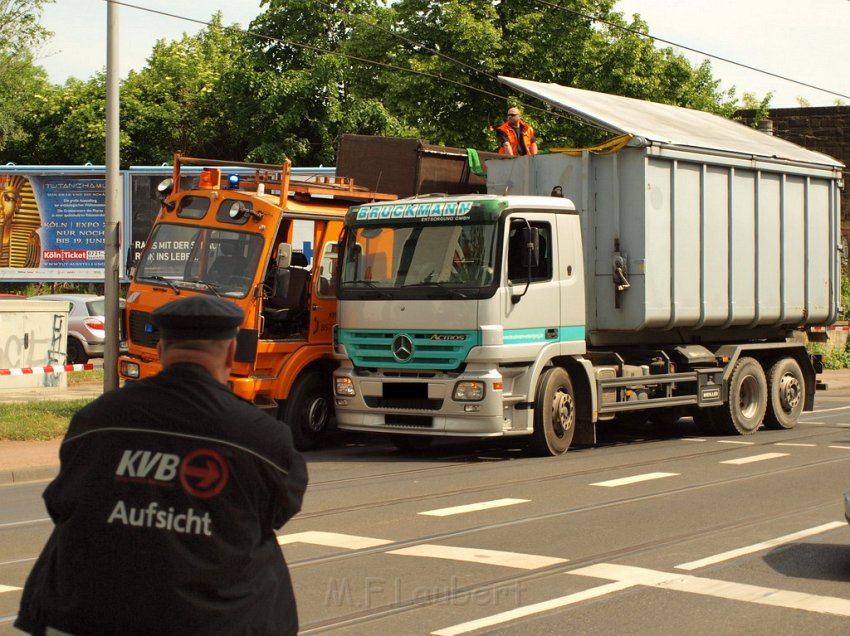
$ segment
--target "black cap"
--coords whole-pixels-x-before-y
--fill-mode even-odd
[[[225,340],[235,337],[244,317],[244,312],[238,305],[218,297],[203,295],[196,295],[172,301],[154,310],[151,315],[152,322],[160,330],[162,338],[166,340]]]

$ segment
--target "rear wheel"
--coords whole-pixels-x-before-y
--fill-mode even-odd
[[[729,398],[727,403],[716,411],[715,425],[719,433],[744,435],[756,433],[764,418],[767,406],[767,383],[764,371],[759,363],[751,357],[742,357],[736,363],[729,380]]]
[[[88,357],[82,344],[74,337],[69,337],[67,341],[67,364],[83,364],[88,361]]]
[[[324,376],[318,372],[310,372],[300,377],[295,383],[285,406],[284,420],[291,429],[296,448],[300,450],[307,450],[315,447],[326,438],[330,430],[333,409],[329,394],[329,387],[325,385]]]
[[[539,455],[561,455],[567,451],[574,436],[576,421],[576,410],[574,390],[568,373],[560,367],[553,367],[544,372],[540,379],[535,404],[534,428],[530,450]]]
[[[769,395],[765,420],[765,427],[773,429],[790,429],[796,426],[803,409],[805,390],[805,383],[799,364],[792,358],[783,358],[772,365],[767,376],[767,382]]]

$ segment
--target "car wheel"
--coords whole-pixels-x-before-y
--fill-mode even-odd
[[[82,344],[75,338],[69,337],[67,341],[67,364],[85,364],[89,359]]]

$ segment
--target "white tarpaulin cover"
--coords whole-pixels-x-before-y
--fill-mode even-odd
[[[764,157],[829,166],[844,166],[841,162],[825,154],[809,150],[783,139],[760,132],[747,126],[708,112],[569,87],[504,76],[499,76],[501,82],[524,93],[531,95],[569,112],[586,121],[616,133],[627,133],[643,140],[662,144],[732,152],[750,156]]]

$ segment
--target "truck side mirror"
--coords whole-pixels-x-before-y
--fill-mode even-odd
[[[521,263],[523,267],[530,268],[536,268],[539,264],[540,236],[539,228],[531,227],[525,227],[520,229],[522,242],[526,248],[521,251]]]

